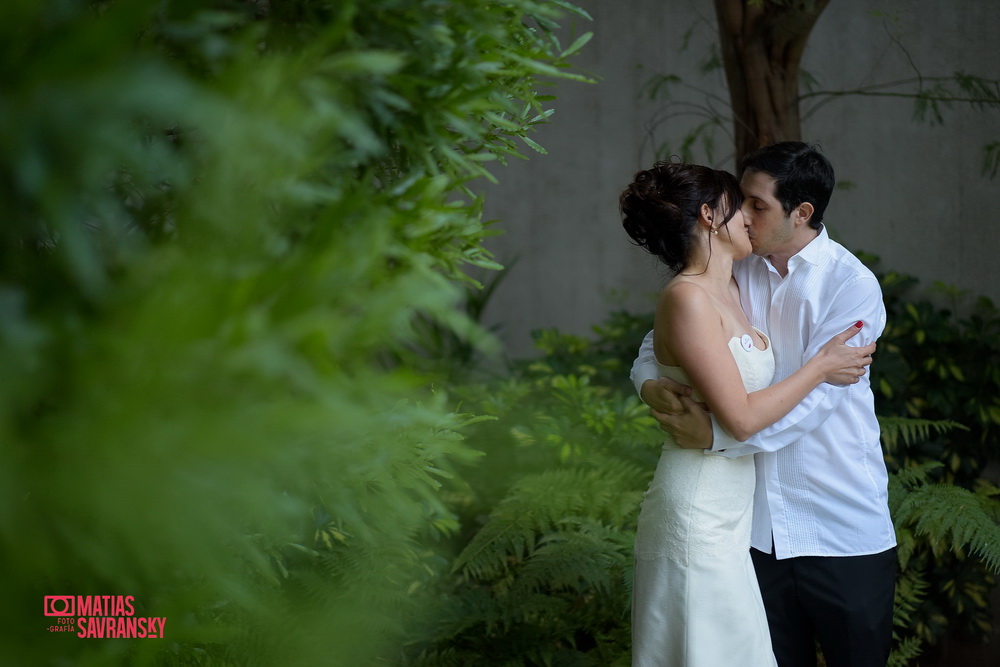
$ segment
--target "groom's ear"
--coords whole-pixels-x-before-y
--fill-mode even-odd
[[[794,212],[797,220],[801,220],[802,224],[808,224],[814,212],[814,206],[809,202],[801,202],[796,208]]]

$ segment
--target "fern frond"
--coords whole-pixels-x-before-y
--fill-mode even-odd
[[[571,524],[571,529],[551,535],[543,539],[540,547],[519,572],[515,584],[515,592],[568,591],[579,592],[596,590],[607,593],[620,581],[619,577],[631,555],[632,534],[610,529],[588,520],[567,519],[562,525]]]
[[[938,420],[921,419],[896,416],[879,416],[878,419],[881,431],[881,440],[888,450],[894,449],[901,441],[907,445],[930,439],[931,433],[939,435],[955,429],[969,431],[967,426],[948,419]]]
[[[976,493],[957,486],[944,484],[920,484],[907,489],[902,496],[894,499],[892,512],[898,533],[911,529],[913,536],[924,536],[936,555],[946,550],[961,552],[966,549],[978,556],[991,571],[1000,574],[1000,526],[996,519],[1000,502],[991,497],[992,491],[988,489],[986,493]]]
[[[922,647],[923,641],[917,637],[909,637],[896,644],[887,663],[887,667],[909,667],[912,663],[912,661],[921,655],[923,651]]]
[[[909,569],[903,569],[897,579],[895,591],[893,624],[896,629],[905,630],[911,627],[911,616],[926,596],[929,585],[921,571],[913,568]]]
[[[943,467],[944,463],[937,461],[932,461],[909,466],[899,470],[890,476],[889,481],[890,509],[892,506],[892,500],[894,496],[900,498],[905,493],[905,489],[913,488],[930,482],[930,473],[939,468]]]
[[[513,486],[508,496],[496,507],[489,520],[458,557],[454,567],[470,577],[488,579],[498,577],[512,565],[523,561],[540,547],[542,535],[557,530],[557,524],[568,517],[585,516],[618,524],[637,510],[641,497],[641,486],[635,482],[645,473],[636,465],[623,461],[602,465],[600,469],[586,468],[555,469],[524,477]]]
[[[974,492],[977,496],[987,499],[982,504],[984,509],[990,516],[994,522],[1000,523],[1000,502],[995,501],[993,497],[1000,496],[1000,487],[997,486],[981,478],[976,485]]]

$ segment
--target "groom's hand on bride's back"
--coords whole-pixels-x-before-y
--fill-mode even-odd
[[[691,388],[668,378],[661,378],[656,380],[647,380],[642,386],[640,392],[642,400],[651,408],[651,414],[659,424],[660,428],[670,434],[678,446],[685,448],[706,449],[711,447],[713,439],[712,426],[706,406],[693,400],[690,396]]]
[[[668,414],[679,414],[687,411],[680,399],[685,396],[691,396],[691,388],[669,378],[661,378],[656,380],[648,380],[642,384],[640,392],[641,398],[649,407],[658,412]]]

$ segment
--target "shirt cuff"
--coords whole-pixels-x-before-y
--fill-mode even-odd
[[[740,443],[729,435],[718,423],[713,416],[711,419],[713,434],[713,441],[709,451],[718,453],[726,451],[729,448]]]
[[[756,453],[758,446],[755,441],[756,436],[753,436],[744,443],[732,437],[718,424],[713,416],[711,420],[713,429],[713,442],[711,448],[706,450],[706,453],[716,453],[728,458],[737,458]]]
[[[646,380],[655,380],[659,379],[658,370],[653,364],[638,364],[632,369],[631,378],[635,386],[635,388],[641,399],[641,389]]]

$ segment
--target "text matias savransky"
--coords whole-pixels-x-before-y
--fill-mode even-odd
[[[76,632],[77,636],[83,638],[163,638],[166,621],[166,617],[136,617],[133,596],[103,595],[91,595],[89,596],[76,596],[68,602],[74,609]]]

